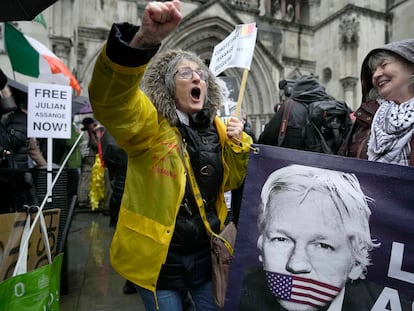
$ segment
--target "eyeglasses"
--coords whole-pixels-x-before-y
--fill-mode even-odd
[[[201,80],[206,81],[208,80],[209,74],[207,71],[199,69],[195,70],[194,70],[189,67],[183,67],[176,71],[174,75],[176,75],[178,74],[180,78],[186,80],[190,80],[193,76],[194,71],[199,76]]]

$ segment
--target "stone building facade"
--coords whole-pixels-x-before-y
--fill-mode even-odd
[[[344,100],[354,109],[360,104],[361,92],[359,77],[361,62],[369,50],[389,42],[414,37],[414,0],[215,0],[180,0],[184,18],[178,29],[164,42],[161,49],[173,47],[194,51],[208,63],[215,45],[224,39],[234,28],[236,24],[256,23],[258,30],[257,40],[253,59],[247,82],[242,108],[247,113],[257,136],[272,115],[274,106],[280,102],[281,93],[278,87],[279,81],[283,79],[294,79],[303,74],[314,74],[327,89],[328,93],[339,99]],[[87,88],[96,58],[103,45],[113,22],[127,21],[131,23],[138,23],[143,9],[148,2],[143,0],[60,0],[44,12],[47,24],[47,30],[33,22],[18,22],[14,24],[25,33],[36,38],[47,46],[66,63],[76,76],[83,90],[83,95],[87,97]],[[12,72],[4,48],[2,31],[0,34],[0,65],[7,74],[24,83],[31,79]],[[243,70],[238,68],[230,68],[223,72],[223,76],[234,77],[240,82],[242,78]]]

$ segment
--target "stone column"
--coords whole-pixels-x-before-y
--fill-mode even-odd
[[[295,0],[295,22],[298,23],[300,22],[301,18],[301,11],[300,2],[299,0]]]
[[[285,17],[286,13],[286,0],[281,0],[280,4],[281,14],[281,18],[283,19]]]
[[[344,98],[346,103],[354,110],[359,106],[359,104],[356,100],[356,88],[357,82],[360,80],[356,77],[348,76],[349,77],[342,78],[340,81],[342,85],[344,92]]]
[[[265,14],[267,15],[271,15],[271,0],[265,0]]]
[[[356,99],[356,85],[359,80],[356,76],[360,72],[355,61],[360,39],[359,34],[360,30],[359,17],[356,13],[349,13],[341,17],[339,28],[339,47],[341,55],[340,67],[343,77],[340,81],[344,90],[344,98],[346,102],[352,109],[356,109],[360,103]]]
[[[53,51],[56,55],[57,56],[69,67],[70,65],[69,63],[71,50],[72,46],[72,42],[70,38],[53,36],[50,38]]]

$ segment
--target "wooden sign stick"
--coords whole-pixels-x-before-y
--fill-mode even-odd
[[[234,116],[239,117],[237,118],[241,117],[241,108],[243,100],[244,94],[248,76],[248,69],[244,69],[241,84],[238,99],[236,110]]]

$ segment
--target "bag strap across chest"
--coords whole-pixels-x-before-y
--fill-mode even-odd
[[[196,180],[191,164],[189,154],[182,141],[178,136],[179,148],[180,146],[180,155],[184,165],[194,196],[196,202],[203,222],[208,233],[213,237],[222,240],[222,241],[228,250],[231,255],[234,253],[234,249],[230,243],[224,238],[213,231],[207,219],[206,213],[205,211],[203,199]]]

